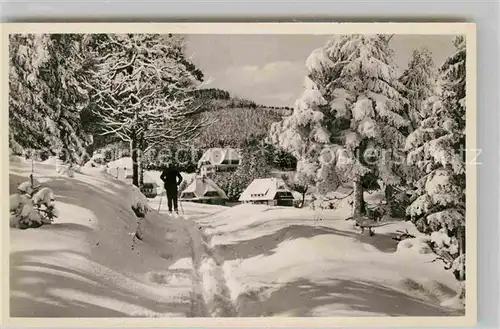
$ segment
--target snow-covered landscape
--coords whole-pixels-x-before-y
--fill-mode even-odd
[[[379,228],[375,237],[360,235],[351,222],[345,221],[348,210],[324,211],[321,222],[316,221],[312,210],[246,204],[232,207],[183,203],[184,218],[172,218],[164,212],[156,213],[159,198],[148,201],[151,211],[140,221],[130,207],[137,202],[147,202],[133,187],[95,169],[85,168],[73,178],[56,175],[54,166],[35,163],[40,183],[55,190],[60,216],[56,223],[33,230],[11,230],[11,316],[30,317],[120,317],[293,316],[410,316],[415,315],[438,316],[460,314],[460,310],[447,305],[461,290],[452,274],[439,263],[430,263],[434,258],[417,239],[411,244],[400,245],[392,238],[397,230],[406,229],[418,235],[412,223],[398,223]],[[28,179],[31,172],[31,162],[10,161],[10,191],[14,193],[18,184]],[[143,240],[133,239],[138,229]]]
[[[339,317],[464,316],[466,307],[465,246],[465,39],[461,36],[340,35],[299,39],[289,52],[268,45],[281,39],[259,39],[269,58],[280,58],[280,62],[269,62],[267,57],[248,58],[235,47],[233,64],[222,64],[206,51],[197,56],[187,54],[210,44],[211,36],[128,34],[15,34],[10,36],[9,169],[10,215],[10,317],[190,317]],[[207,72],[219,74],[216,83],[207,78]],[[250,64],[259,59],[264,68]],[[222,47],[228,39],[216,39]],[[229,55],[212,48],[221,57]]]

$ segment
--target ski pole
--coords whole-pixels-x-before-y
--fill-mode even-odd
[[[160,209],[162,201],[163,194],[164,193],[160,194],[160,200],[158,208],[158,214],[160,211]]]
[[[179,199],[179,204],[183,215],[185,215],[185,213],[183,209],[182,203]]]

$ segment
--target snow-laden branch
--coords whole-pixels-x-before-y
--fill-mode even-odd
[[[102,135],[114,135],[125,141],[136,141],[141,151],[145,152],[165,143],[185,143],[200,135],[200,129],[213,123],[213,120],[197,115],[203,111],[203,106],[194,104],[193,91],[203,86],[182,62],[182,46],[177,39],[156,35],[127,35],[112,34],[97,40],[91,45],[96,65],[89,71],[92,78],[84,83],[90,87],[92,99],[97,108],[93,111],[103,124]]]

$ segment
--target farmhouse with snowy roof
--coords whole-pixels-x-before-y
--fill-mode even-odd
[[[236,170],[240,162],[241,158],[240,154],[236,149],[230,148],[211,148],[206,151],[198,162],[198,168],[201,176],[205,177],[217,171],[231,171]]]
[[[207,177],[198,176],[183,190],[180,196],[180,200],[187,201],[202,203],[217,204],[224,204],[227,199],[226,193],[220,188],[217,185],[214,181]]]
[[[261,179],[256,179],[244,190],[239,199],[240,202],[249,203],[273,205],[286,206],[293,206],[294,198],[292,193],[285,183],[283,179],[277,178],[265,178]]]

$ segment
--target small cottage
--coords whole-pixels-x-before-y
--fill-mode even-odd
[[[240,162],[240,155],[236,149],[228,148],[211,148],[206,151],[198,162],[198,168],[201,176],[206,176],[218,171],[231,171],[236,170]]]
[[[248,203],[263,204],[281,206],[293,206],[294,201],[294,197],[292,193],[285,183],[283,179],[277,178],[265,178],[263,179],[256,179],[244,190],[239,199],[240,202]]]
[[[227,199],[226,193],[220,188],[217,185],[214,181],[207,177],[198,176],[194,178],[193,182],[189,185],[182,191],[179,199],[183,201],[188,201],[201,203],[216,204],[224,204]]]

